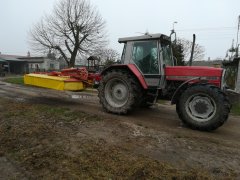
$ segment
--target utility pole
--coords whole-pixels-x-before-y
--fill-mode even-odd
[[[240,92],[240,60],[238,60],[237,75],[235,83],[235,89],[239,94]],[[239,46],[238,41],[240,26],[240,16],[239,14],[238,20],[238,24],[237,37],[236,48],[236,52],[235,56],[237,60],[238,58]]]
[[[236,48],[238,45],[238,40],[240,27],[240,16],[239,14],[238,21],[238,26],[237,33],[237,37]]]
[[[236,57],[238,57],[238,50],[239,52],[238,46],[239,48],[238,40],[239,36],[240,24],[240,14],[238,17],[238,24],[237,35],[236,48]]]

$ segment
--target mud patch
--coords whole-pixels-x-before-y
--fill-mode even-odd
[[[28,178],[24,177],[23,173],[20,169],[19,171],[19,167],[15,167],[17,166],[13,164],[5,157],[0,157],[0,179],[15,179],[24,180]]]
[[[210,140],[202,139],[196,135],[170,132],[147,127],[143,124],[126,121],[127,117],[123,117],[116,119],[117,116],[113,116],[101,114],[87,113],[73,108],[72,104],[66,100],[62,99],[36,98],[42,100],[34,101],[37,99],[32,97],[33,102],[29,101],[21,102],[12,101],[0,98],[0,103],[4,109],[0,114],[0,157],[6,157],[14,168],[8,169],[14,173],[15,169],[20,166],[27,178],[34,179],[159,179],[193,179],[234,178],[238,177],[239,153],[237,147],[230,145],[220,145],[218,141],[211,142]],[[232,162],[235,158],[236,162]],[[4,166],[3,162],[0,166]]]

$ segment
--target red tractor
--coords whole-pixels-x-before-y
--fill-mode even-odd
[[[176,104],[176,110],[183,123],[191,128],[206,131],[214,130],[221,126],[228,118],[231,106],[227,96],[224,91],[224,78],[225,70],[221,68],[202,67],[190,66],[174,66],[174,58],[172,54],[171,42],[170,37],[162,34],[147,34],[142,36],[122,38],[118,39],[120,43],[124,43],[124,47],[121,60],[121,64],[111,66],[103,70],[101,74],[102,78],[98,89],[99,93],[100,102],[106,111],[117,114],[126,114],[134,108],[138,106],[151,106],[159,99],[163,99],[170,100],[172,104]]]

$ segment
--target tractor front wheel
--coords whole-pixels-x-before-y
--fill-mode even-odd
[[[183,92],[176,106],[177,112],[180,118],[183,122],[185,124],[191,128],[200,130],[205,131],[209,131],[214,130],[221,126],[227,120],[230,109],[230,104],[225,94],[217,87],[209,85],[197,85],[190,87]]]

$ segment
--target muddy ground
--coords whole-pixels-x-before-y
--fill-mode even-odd
[[[149,109],[138,109],[126,116],[119,116],[105,113],[98,102],[95,92],[79,93],[61,92],[38,88],[21,86],[0,82],[0,179],[158,179],[204,179],[240,179],[240,117],[231,115],[228,121],[224,126],[213,132],[202,132],[191,130],[183,126],[178,118],[174,107],[166,103],[157,105]]]

